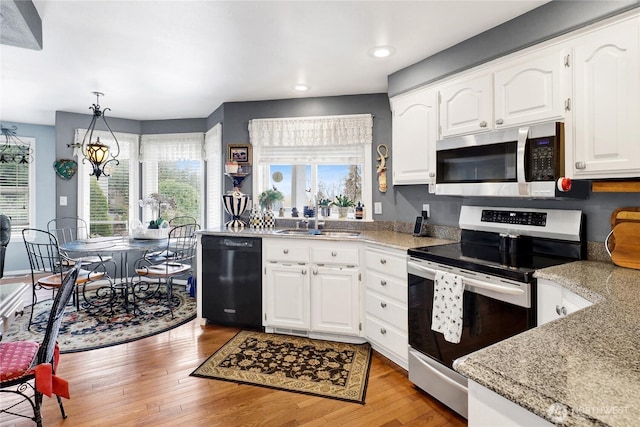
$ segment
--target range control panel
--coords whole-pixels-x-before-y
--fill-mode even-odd
[[[547,218],[547,213],[543,212],[517,211],[491,210],[482,210],[481,221],[486,222],[508,224],[538,226],[542,227],[546,226]]]

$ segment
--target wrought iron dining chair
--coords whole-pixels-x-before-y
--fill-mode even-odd
[[[88,224],[84,219],[77,217],[58,217],[51,220],[47,223],[47,231],[56,236],[59,244],[69,243],[78,240],[88,239],[90,236]],[[76,261],[82,257],[82,265],[87,266],[92,264],[109,263],[113,266],[114,270],[113,277],[117,276],[117,267],[111,256],[103,255],[93,255],[89,256],[73,257],[68,253],[64,253],[66,258]]]
[[[191,216],[178,216],[169,220],[169,227],[172,228],[180,225],[191,224],[197,224],[197,219]]]
[[[44,393],[50,397],[55,394],[58,402],[63,420],[67,417],[63,405],[61,397],[69,398],[68,383],[55,375],[58,362],[58,356],[57,339],[66,306],[72,296],[81,265],[77,264],[66,273],[52,305],[44,337],[40,344],[30,341],[0,342],[0,358],[3,362],[0,366],[0,394],[15,395],[16,399],[0,399],[7,406],[0,409],[0,414],[6,414],[31,419],[40,427],[42,426],[41,407]],[[22,409],[24,402],[28,402],[33,410],[33,417],[18,411]]]
[[[35,305],[38,301],[37,291],[41,289],[50,289],[54,292],[60,289],[63,282],[65,272],[72,266],[78,264],[68,258],[60,251],[56,237],[52,234],[43,230],[27,228],[22,230],[22,234],[30,264],[32,283],[32,308],[28,327],[29,331],[33,321],[33,314],[35,310]],[[101,306],[111,302],[113,294],[110,278],[106,272],[103,264],[98,264],[90,269],[81,268],[75,282],[75,292],[73,296],[77,311],[80,309],[80,291],[82,287],[82,293],[85,301],[90,301],[86,294],[88,283],[103,279],[108,281],[107,286],[99,286],[102,291],[96,290],[97,295],[101,295],[99,299],[94,299],[91,306]],[[79,267],[84,267],[82,261]],[[100,304],[100,300],[105,301]]]
[[[173,285],[174,279],[182,277],[187,278],[192,274],[192,266],[195,256],[196,240],[196,233],[201,227],[197,224],[185,224],[174,227],[170,230],[163,258],[145,256],[137,260],[134,266],[136,277],[132,285],[134,313],[137,307],[136,299],[143,300],[159,294],[162,285],[166,285],[167,303],[173,319]]]

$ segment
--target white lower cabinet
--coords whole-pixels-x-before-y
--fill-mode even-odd
[[[574,312],[592,305],[592,303],[584,298],[570,291],[559,284],[546,279],[537,279],[537,324],[538,326],[565,316]]]
[[[555,425],[487,388],[469,379],[468,384],[468,427],[509,426],[517,427],[522,426],[551,427]],[[558,422],[560,423],[564,420],[559,417]]]
[[[366,338],[371,342],[374,349],[404,368],[408,369],[408,340],[407,279],[406,256],[405,252],[368,246],[366,252],[365,320],[365,330]]]
[[[326,337],[361,336],[360,295],[359,246],[326,241],[275,239],[263,239],[263,261],[265,277],[263,283],[263,324],[268,331],[309,335],[313,333],[326,334]]]

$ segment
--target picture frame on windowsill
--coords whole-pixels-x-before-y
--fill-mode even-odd
[[[250,166],[252,161],[251,157],[252,153],[252,148],[250,144],[228,144],[227,149],[227,161],[236,161],[240,165],[246,166]]]

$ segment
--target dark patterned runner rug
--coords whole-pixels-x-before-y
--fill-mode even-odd
[[[371,348],[369,344],[351,344],[284,335],[263,333],[252,331],[241,331],[191,373],[192,376],[229,381],[313,395],[364,404],[371,359]]]
[[[78,352],[126,343],[161,333],[186,323],[196,317],[196,300],[177,285],[173,290],[173,319],[167,306],[165,293],[147,300],[137,300],[139,309],[134,316],[131,305],[127,313],[124,303],[116,302],[113,314],[108,308],[76,310],[74,306],[67,306],[58,337],[58,342],[62,353]],[[52,300],[46,300],[36,304],[31,332],[27,329],[31,307],[26,307],[22,316],[16,318],[2,338],[4,342],[25,340],[41,342],[45,333]]]

